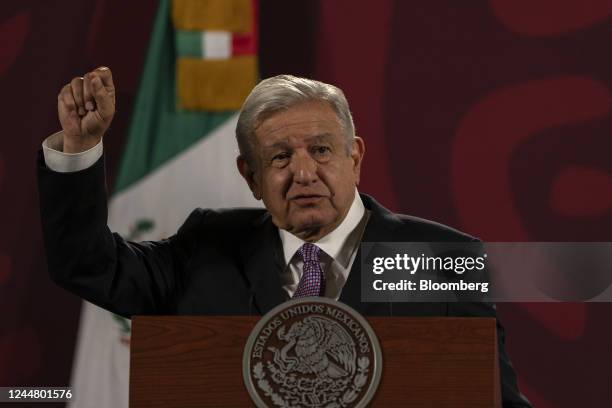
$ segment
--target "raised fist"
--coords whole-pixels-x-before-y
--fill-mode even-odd
[[[82,77],[76,77],[68,84],[62,88],[58,96],[58,116],[64,133],[63,146],[63,151],[67,153],[76,153],[86,151],[97,144],[110,125],[115,111],[115,90],[110,69],[106,67],[100,67]]]

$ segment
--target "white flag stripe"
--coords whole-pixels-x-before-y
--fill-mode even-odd
[[[232,49],[231,42],[232,38],[230,32],[226,31],[202,31],[202,55],[204,59],[225,59],[230,58]]]
[[[138,238],[143,240],[164,238],[174,233],[195,207],[215,208],[249,206],[262,207],[261,202],[254,199],[244,180],[240,176],[236,167],[237,146],[234,135],[237,118],[237,113],[227,121],[184,152],[149,174],[128,189],[116,195],[111,201],[108,224],[111,230],[127,237],[134,222],[140,219],[150,219],[155,221],[155,227],[152,234],[144,234]]]
[[[129,388],[129,345],[121,342],[121,337],[118,325],[111,313],[83,300],[81,312],[77,342],[78,347],[72,371],[71,386],[74,390],[72,399],[68,406],[72,408],[103,408],[110,407],[119,408],[128,407]]]

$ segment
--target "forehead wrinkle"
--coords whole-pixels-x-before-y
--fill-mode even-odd
[[[300,127],[306,125],[313,125],[321,123],[330,123],[330,119],[316,119],[312,118],[314,119],[309,119],[298,121],[299,122],[284,123],[270,129],[266,129],[265,122],[259,126],[260,130],[263,130],[266,134],[271,135],[278,132],[288,128],[296,127]],[[269,119],[268,121],[273,121],[273,119]]]

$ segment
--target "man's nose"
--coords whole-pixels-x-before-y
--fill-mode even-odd
[[[307,154],[294,154],[291,163],[291,167],[293,175],[293,179],[295,183],[302,184],[309,184],[318,181],[317,168],[317,164],[315,160]]]

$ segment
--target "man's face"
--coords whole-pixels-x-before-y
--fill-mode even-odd
[[[364,143],[358,136],[347,149],[345,136],[334,110],[324,102],[306,102],[272,115],[261,123],[255,131],[254,168],[250,168],[243,159],[238,159],[239,168],[257,199],[263,199],[275,225],[290,232],[306,241],[316,241],[336,228],[345,217],[354,199],[355,187],[359,183],[360,166],[364,151]]]

